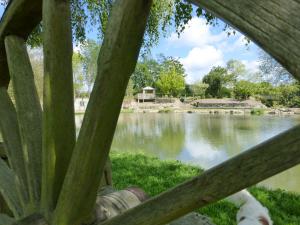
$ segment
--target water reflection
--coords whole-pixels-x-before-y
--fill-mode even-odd
[[[180,160],[186,163],[192,163],[207,169],[218,164],[231,157],[293,126],[300,123],[300,117],[248,116],[210,115],[169,113],[171,114],[159,114],[155,113],[141,114],[125,113],[120,115],[112,147],[113,151],[142,152],[157,156],[162,159],[175,159]],[[263,182],[264,185],[274,188],[282,188],[287,190],[300,192],[300,166],[298,166]],[[82,121],[82,116],[77,116],[76,121],[78,128]]]

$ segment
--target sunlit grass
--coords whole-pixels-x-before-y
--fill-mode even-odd
[[[190,178],[200,174],[203,171],[197,167],[185,165],[177,161],[162,161],[156,158],[146,156],[142,154],[112,153],[111,156],[112,161],[114,186],[118,189],[122,189],[131,186],[138,186],[144,189],[149,195],[154,196]],[[250,190],[254,196],[268,208],[270,212],[275,225],[300,225],[300,196],[295,194],[280,190],[271,191],[264,188],[252,187]],[[236,224],[235,218],[237,210],[232,203],[221,201],[206,207],[199,210],[200,213],[209,216],[213,220],[216,225],[232,225]]]

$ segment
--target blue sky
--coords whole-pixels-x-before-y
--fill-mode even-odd
[[[223,31],[224,24],[221,22],[215,27],[206,24],[205,20],[201,18],[193,17],[187,26],[184,32],[179,37],[175,32],[171,33],[169,37],[165,38],[161,38],[159,45],[153,49],[153,55],[161,53],[170,56],[177,57],[183,64],[187,74],[187,82],[193,82],[199,80],[206,74],[208,73],[212,66],[224,66],[229,59],[236,59],[241,61],[245,64],[247,69],[252,72],[256,72],[258,69],[258,52],[259,48],[253,43],[247,46],[245,44],[246,42],[244,36],[238,32],[234,35],[228,37],[227,33]]]
[[[204,75],[208,73],[213,66],[224,66],[229,59],[236,59],[242,61],[250,72],[256,72],[258,69],[258,47],[253,43],[247,46],[245,44],[244,36],[238,32],[234,35],[228,36],[223,30],[224,24],[221,22],[216,26],[207,25],[205,20],[203,18],[193,17],[180,37],[171,28],[170,34],[166,37],[161,37],[158,45],[152,49],[153,58],[161,53],[162,53],[166,56],[172,56],[179,59],[186,71],[187,76],[186,81],[190,83],[201,80]],[[97,35],[96,32],[92,30],[87,35],[89,38],[96,39]],[[3,12],[3,8],[1,5],[0,10],[0,16]]]

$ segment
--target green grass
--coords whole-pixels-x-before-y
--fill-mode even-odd
[[[174,111],[171,109],[165,108],[167,109],[162,109],[157,112],[159,113],[169,113]]]
[[[131,186],[139,186],[152,196],[156,195],[192,177],[200,174],[202,170],[194,166],[184,165],[178,161],[162,161],[156,158],[146,156],[142,154],[114,153],[111,154],[114,186],[118,189],[122,189]],[[275,225],[300,225],[300,196],[295,194],[280,190],[271,191],[260,187],[253,187],[249,189],[253,195],[268,208]],[[200,213],[211,217],[216,225],[232,225],[236,224],[235,218],[237,210],[232,203],[224,201],[219,202],[198,210]]]
[[[251,115],[263,115],[264,113],[264,109],[259,108],[255,108],[251,110]]]
[[[132,109],[121,109],[121,113],[133,113],[135,111]]]

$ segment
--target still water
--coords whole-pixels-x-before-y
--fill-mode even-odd
[[[154,113],[124,113],[120,115],[117,128],[112,146],[112,151],[129,152],[143,152],[149,155],[156,156],[162,159],[174,159],[179,160],[185,163],[196,165],[206,169],[210,168],[271,137],[300,123],[300,117],[253,116],[219,115],[210,115],[175,113],[164,114]],[[279,188],[300,193],[300,165],[271,178],[261,183],[261,184],[270,188]],[[77,127],[79,127],[82,121],[82,115],[78,115],[76,118]]]

